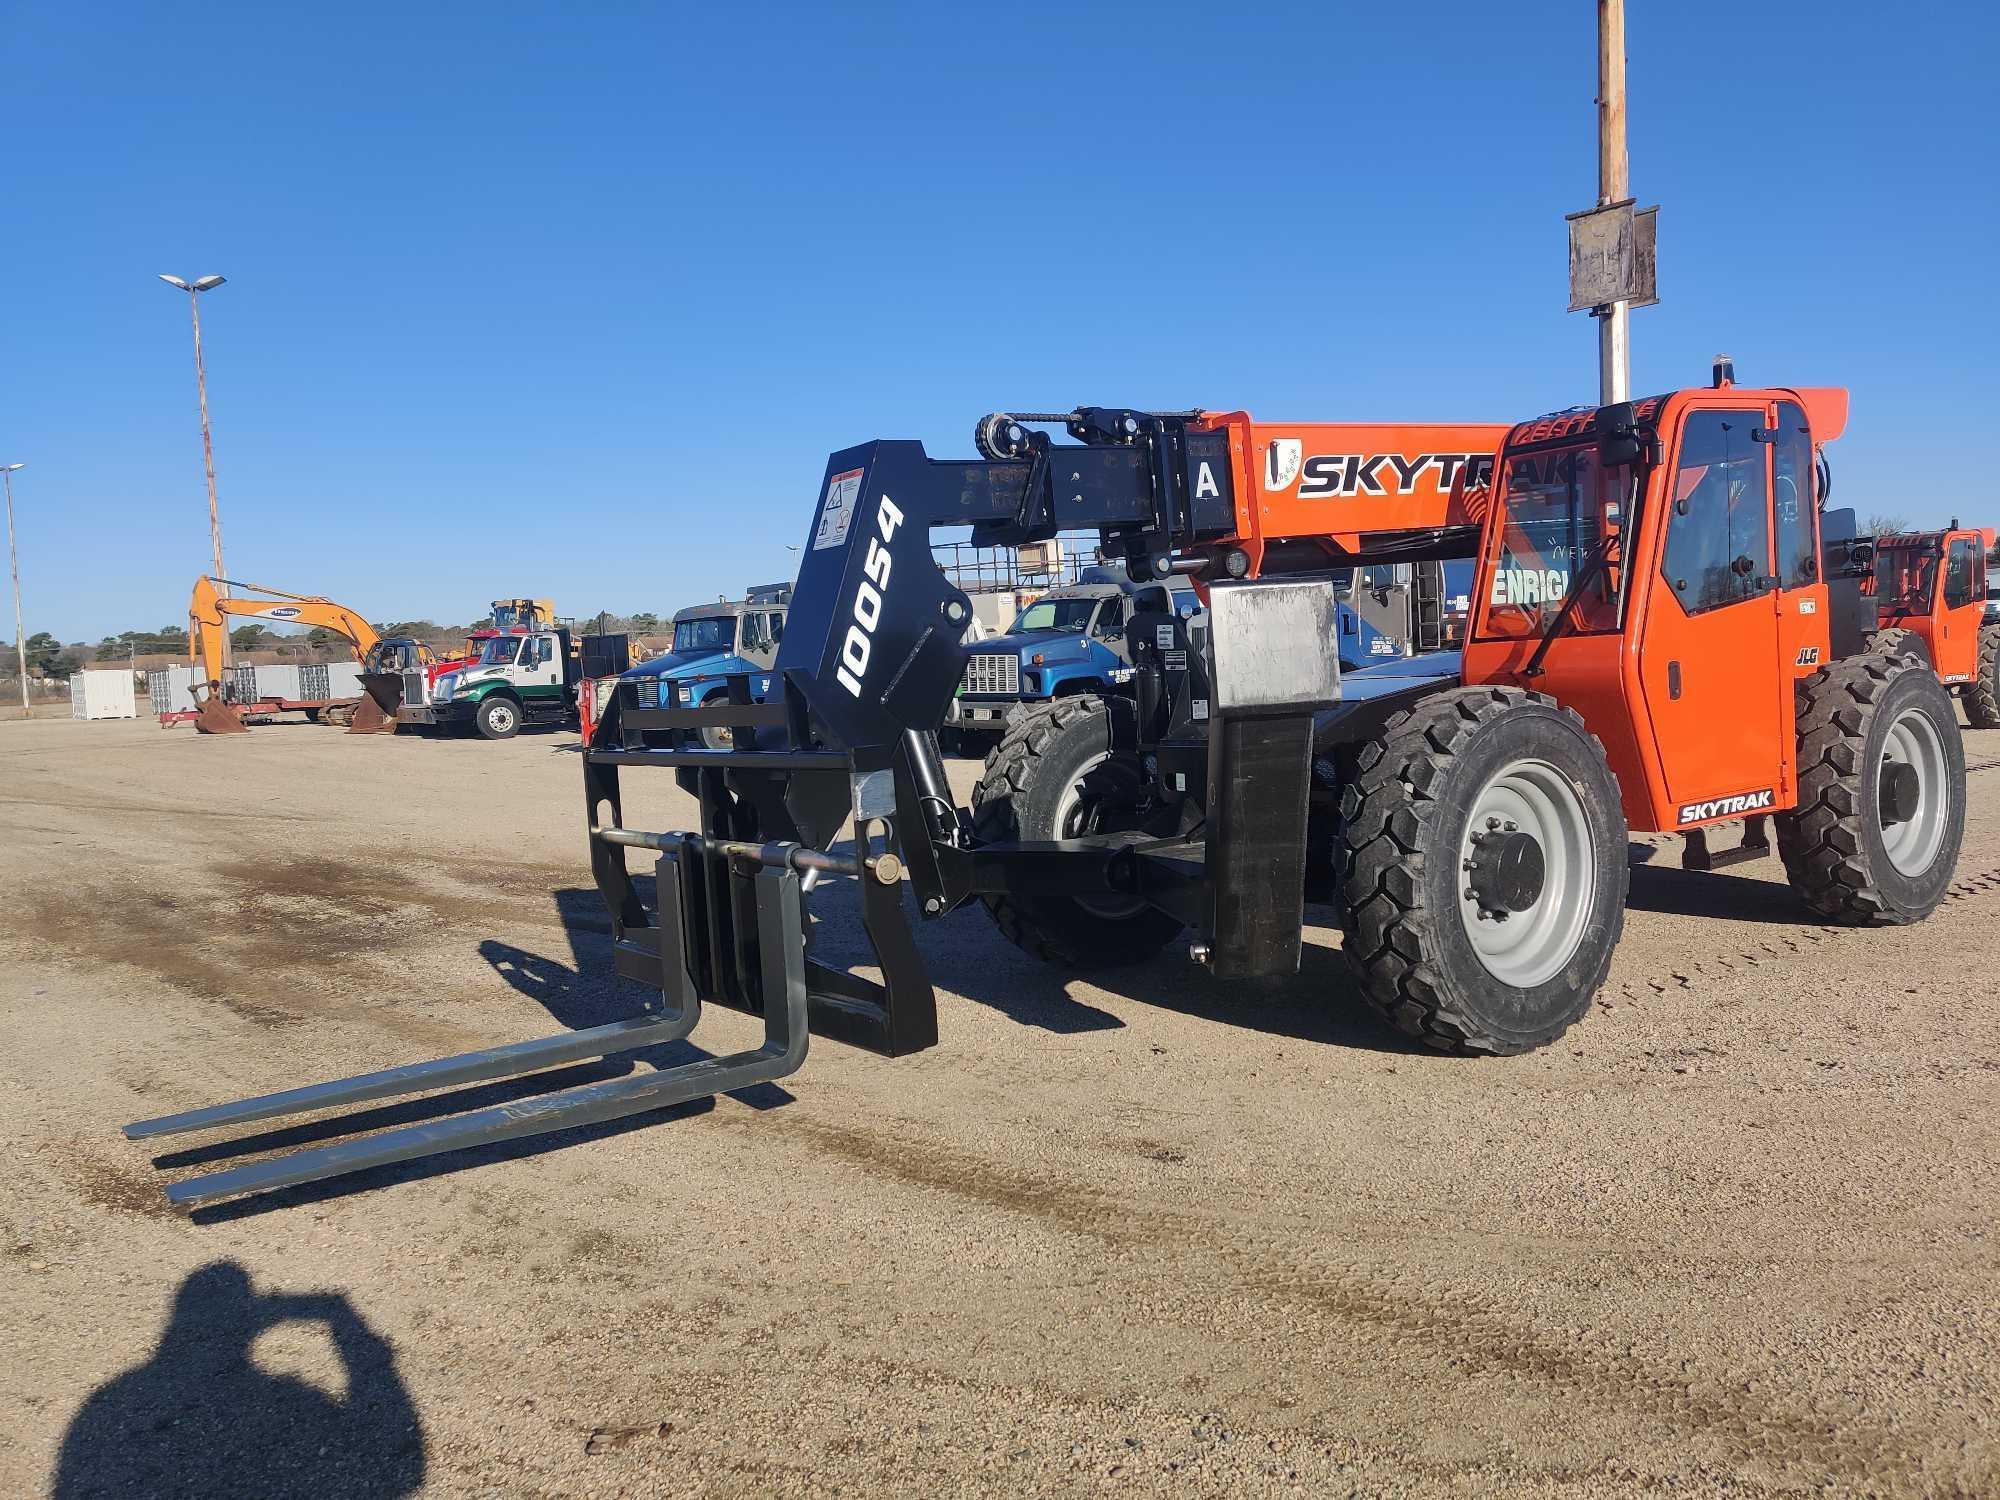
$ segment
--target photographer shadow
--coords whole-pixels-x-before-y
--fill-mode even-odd
[[[183,1282],[151,1358],[96,1390],[73,1417],[62,1442],[51,1487],[54,1500],[106,1497],[265,1497],[287,1494],[391,1500],[417,1492],[427,1470],[423,1425],[387,1342],[368,1326],[344,1294],[287,1295],[256,1292],[241,1265],[224,1260],[195,1271]],[[345,1387],[338,1395],[295,1375],[269,1373],[252,1358],[257,1339],[267,1331],[291,1323],[322,1324],[340,1361]]]

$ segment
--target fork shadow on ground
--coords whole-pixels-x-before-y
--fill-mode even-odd
[[[416,1125],[627,1076],[642,1068],[662,1070],[717,1057],[690,1040],[621,1052],[604,1058],[385,1103],[168,1152],[153,1159],[157,1169],[172,1170],[289,1151],[395,1127]],[[553,893],[570,947],[570,964],[489,938],[478,945],[481,956],[510,987],[541,1005],[564,1030],[580,1030],[634,1017],[659,1001],[640,986],[618,978],[614,972],[608,919],[596,890],[564,889]],[[704,1098],[611,1120],[450,1151],[444,1154],[391,1164],[198,1209],[190,1216],[196,1224],[226,1222],[281,1208],[329,1200],[404,1182],[424,1180],[496,1162],[529,1158],[712,1110],[714,1098]],[[760,1111],[789,1104],[795,1096],[773,1082],[731,1092],[727,1097]]]
[[[145,1361],[96,1389],[70,1421],[57,1458],[50,1492],[54,1500],[93,1500],[97,1497],[262,1497],[293,1494],[390,1500],[417,1492],[426,1477],[426,1442],[420,1415],[396,1367],[394,1351],[341,1293],[289,1294],[258,1292],[239,1263],[221,1260],[191,1273],[180,1286],[157,1346]],[[309,1380],[260,1368],[253,1351],[262,1334],[293,1323],[323,1328],[343,1374],[338,1395]]]

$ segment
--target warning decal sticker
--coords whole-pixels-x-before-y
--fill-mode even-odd
[[[832,476],[828,483],[812,547],[815,551],[845,544],[851,525],[865,471],[857,469]]]

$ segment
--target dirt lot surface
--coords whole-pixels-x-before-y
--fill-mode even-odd
[[[1707,876],[1640,867],[1625,940],[1598,1009],[1556,1047],[1523,1059],[1466,1062],[1410,1052],[1358,1012],[1329,931],[1314,930],[1302,976],[1275,992],[1227,993],[1176,955],[1097,984],[1040,968],[972,911],[921,934],[941,990],[943,1045],[895,1064],[826,1043],[783,1088],[353,1180],[192,1222],[167,1211],[160,1190],[212,1141],[126,1143],[128,1119],[613,1018],[641,998],[610,979],[607,929],[587,872],[573,735],[497,744],[366,739],[299,724],[213,741],[144,724],[0,724],[0,1116],[7,1170],[0,1210],[0,1494],[253,1496],[1112,1493],[1230,1495],[2000,1494],[2000,1294],[1994,1226],[2000,1171],[2000,768],[1976,772],[1959,883],[1928,925],[1877,934],[1822,929],[1805,920],[1772,861]],[[664,774],[632,774],[628,822],[676,827],[686,808]],[[725,1013],[699,1035],[714,1050],[744,1045],[754,1023]],[[1970,761],[2000,760],[1999,732],[1967,735]],[[676,1059],[674,1048],[565,1079]]]

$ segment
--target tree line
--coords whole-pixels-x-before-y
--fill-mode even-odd
[[[116,665],[140,656],[165,655],[186,658],[189,647],[187,628],[171,625],[154,630],[128,630],[106,636],[94,646],[84,642],[64,643],[48,631],[35,632],[25,639],[25,653],[30,676],[61,681],[90,664]],[[230,642],[237,651],[268,650],[307,658],[344,655],[348,648],[344,637],[320,626],[302,633],[278,633],[253,620],[230,631]],[[375,624],[378,634],[387,637],[406,636],[437,646],[456,648],[475,630],[487,627],[491,620],[483,619],[464,625],[443,625],[427,620],[403,620]],[[644,611],[629,615],[602,613],[578,618],[578,627],[592,632],[654,634],[667,628],[656,613]],[[13,676],[14,662],[9,654],[0,668],[0,675]]]

